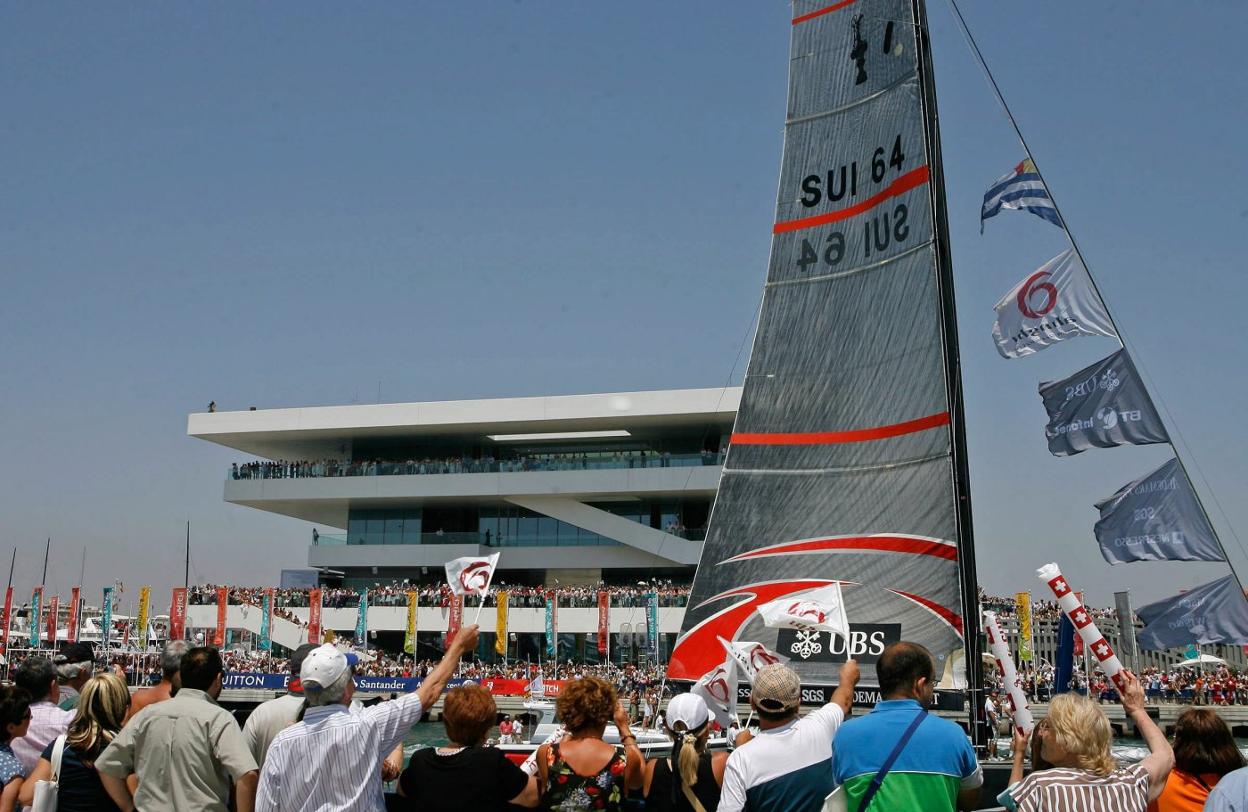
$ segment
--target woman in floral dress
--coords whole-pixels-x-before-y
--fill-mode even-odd
[[[620,705],[614,688],[607,681],[594,677],[585,677],[571,682],[564,687],[556,702],[557,711],[567,730],[567,736],[555,743],[542,745],[537,756],[541,797],[538,808],[554,812],[581,812],[591,810],[619,811],[626,791],[642,786],[644,759],[629,728],[628,712]],[[613,718],[619,731],[622,748],[604,741],[603,737],[607,722]]]

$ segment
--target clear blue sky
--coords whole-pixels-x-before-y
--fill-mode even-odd
[[[181,577],[183,522],[193,521],[193,581],[275,583],[280,567],[305,565],[310,525],[222,503],[221,480],[235,453],[185,437],[185,415],[214,399],[224,409],[660,388],[723,385],[752,318],[765,273],[784,118],[789,8],[784,2],[586,3],[535,2],[342,4],[0,4],[0,147],[5,190],[0,196],[0,555],[17,545],[19,597],[38,579],[45,537],[54,537],[49,586],[66,594],[86,546],[88,598],[115,578],[156,586],[158,607]],[[963,7],[1120,322],[1239,531],[1248,538],[1245,338],[1245,81],[1240,44],[1248,39],[1248,7],[1241,3],[1084,2],[1014,3],[965,0]],[[1064,247],[1059,230],[1027,214],[1005,213],[977,234],[982,191],[1023,156],[941,1],[931,5],[963,350],[981,581],[991,592],[1037,587],[1033,567],[1057,559],[1097,601],[1130,586],[1144,600],[1220,575],[1218,568],[1174,563],[1107,567],[1094,549],[1091,503],[1165,459],[1160,448],[1120,448],[1056,460],[1046,452],[1037,382],[1063,377],[1113,349],[1109,341],[1078,338],[1029,359],[1000,360],[990,340],[993,304],[1011,285]],[[1224,531],[1239,565],[1248,561]]]

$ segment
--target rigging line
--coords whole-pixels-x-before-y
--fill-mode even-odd
[[[956,0],[948,0],[962,33],[980,66],[1027,156],[1032,162],[1036,173],[1049,195],[1049,199],[1072,249],[1083,266],[1094,291],[1100,300],[1117,334],[1120,346],[1130,352],[1133,360],[1142,375],[1151,386],[1148,393],[1151,399],[1158,389],[1135,348],[1134,343],[1127,340],[1112,313],[1106,298],[1101,292],[1090,267],[1085,260],[1072,232],[1021,130],[960,9]],[[1167,423],[1187,451],[1195,468],[1243,556],[1248,559],[1248,552],[1192,452],[1164,398],[1159,393],[1155,397],[1167,419]],[[1216,529],[1214,534],[1225,560],[1242,593],[1244,586]],[[1168,442],[1186,476],[1187,466],[1178,446],[1173,441]],[[1212,520],[1200,494],[1192,485],[1202,512],[1212,528]]]

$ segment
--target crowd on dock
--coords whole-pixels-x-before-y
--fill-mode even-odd
[[[511,457],[497,457],[487,454],[477,457],[467,455],[431,458],[337,460],[339,459],[257,461],[232,465],[229,473],[232,479],[269,479],[395,475],[449,474],[647,468],[657,468],[692,465],[714,465],[723,462],[723,454],[710,450],[692,454],[673,454],[668,451],[622,450],[609,452],[528,454]]]
[[[73,643],[55,658],[28,656],[17,665],[12,684],[0,687],[0,812],[38,804],[55,769],[58,798],[45,808],[68,812],[146,809],[259,810],[502,810],[511,805],[564,812],[624,809],[626,799],[644,800],[645,810],[696,812],[817,812],[835,789],[850,809],[951,811],[995,804],[1026,812],[1102,809],[1118,812],[1228,812],[1248,805],[1248,770],[1227,726],[1210,708],[1186,708],[1169,742],[1144,708],[1151,675],[1124,674],[1121,706],[1150,752],[1138,763],[1120,766],[1111,755],[1113,731],[1101,705],[1076,693],[1059,694],[1030,735],[1013,732],[1010,785],[995,799],[983,797],[983,767],[960,726],[926,711],[934,699],[935,661],[922,646],[903,641],[888,645],[875,662],[882,702],[850,719],[859,671],[852,659],[840,668],[840,681],[827,704],[801,716],[801,679],[784,664],[765,665],[752,675],[747,727],[712,694],[680,693],[659,713],[658,674],[631,669],[603,675],[573,664],[547,664],[544,674],[568,680],[555,701],[563,726],[519,765],[490,742],[523,734],[484,687],[469,681],[446,692],[441,710],[448,744],[417,750],[405,765],[402,739],[441,695],[477,642],[475,625],[459,630],[441,661],[415,664],[425,677],[414,692],[366,706],[355,703],[353,678],[363,666],[354,655],[329,645],[301,645],[286,662],[291,691],[256,708],[241,727],[217,702],[229,663],[214,649],[173,641],[160,657],[160,682],[131,696],[117,668],[96,668],[90,646]],[[645,757],[632,730],[636,723],[659,727],[671,740],[671,756]],[[711,751],[707,741],[723,721],[732,749]],[[533,676],[533,670],[519,665],[477,673]]]

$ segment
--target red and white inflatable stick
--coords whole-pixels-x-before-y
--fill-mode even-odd
[[[991,651],[1002,674],[1013,713],[1014,726],[1024,734],[1029,734],[1034,726],[1033,718],[1005,638],[1000,629],[995,612],[983,612],[985,634]]]
[[[1070,620],[1087,648],[1097,658],[1101,667],[1114,684],[1121,695],[1126,690],[1122,664],[1097,627],[1090,612],[1082,605],[1056,563],[1050,563],[1036,570],[1038,577],[1050,587],[1062,610]]]

